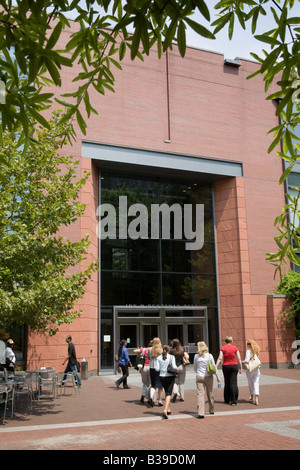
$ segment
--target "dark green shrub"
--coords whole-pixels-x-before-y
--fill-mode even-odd
[[[292,301],[292,304],[283,312],[282,316],[289,322],[295,319],[295,325],[296,335],[297,339],[300,339],[300,273],[293,271],[289,271],[281,280],[277,287],[276,294],[284,294],[288,299]]]

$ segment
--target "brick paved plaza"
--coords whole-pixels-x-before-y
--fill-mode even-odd
[[[96,450],[109,451],[102,455],[114,455],[113,451],[131,451],[131,455],[145,456],[146,452],[138,455],[137,451],[175,451],[224,450],[300,450],[300,370],[290,369],[263,369],[261,374],[260,403],[258,408],[248,402],[249,396],[245,372],[239,378],[239,389],[240,393],[238,406],[234,408],[223,403],[223,390],[214,389],[215,401],[215,415],[206,414],[205,419],[197,420],[195,378],[193,370],[187,372],[185,401],[171,405],[172,413],[168,420],[161,420],[161,409],[157,405],[152,408],[139,402],[141,391],[139,374],[132,371],[129,377],[130,390],[117,389],[114,383],[116,376],[91,377],[85,380],[78,396],[69,387],[64,395],[57,397],[54,401],[46,398],[34,403],[32,412],[19,401],[14,418],[8,418],[5,424],[0,426],[0,450]]]

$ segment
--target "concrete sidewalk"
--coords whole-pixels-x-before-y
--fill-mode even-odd
[[[73,450],[140,451],[186,451],[228,449],[267,450],[300,449],[300,369],[262,369],[260,384],[260,403],[258,407],[248,403],[249,394],[245,372],[239,376],[239,402],[237,407],[232,407],[223,403],[223,389],[214,388],[215,404],[215,415],[206,414],[203,420],[197,419],[195,377],[194,371],[190,368],[187,373],[185,388],[185,401],[171,404],[172,413],[168,420],[161,420],[162,409],[156,405],[152,408],[140,403],[141,389],[140,375],[131,369],[128,381],[131,390],[116,389],[115,385],[116,375],[91,377],[83,382],[79,395],[75,395],[73,388],[68,388],[65,395],[52,400],[46,398],[34,402],[32,411],[23,403],[19,402],[13,419],[8,418],[5,425],[0,426],[0,450]]]

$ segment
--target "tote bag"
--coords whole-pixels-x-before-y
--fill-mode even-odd
[[[253,372],[257,370],[261,364],[261,362],[258,357],[257,355],[254,355],[249,361],[248,363],[244,363],[244,364],[246,368],[249,372]]]
[[[211,362],[211,356],[210,354],[209,359],[207,365],[207,371],[210,375],[214,375],[216,373],[216,369],[215,365]]]

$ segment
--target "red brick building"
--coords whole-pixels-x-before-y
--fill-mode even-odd
[[[266,100],[262,76],[247,80],[247,76],[256,70],[257,64],[248,60],[226,61],[221,54],[189,47],[183,60],[175,47],[159,60],[155,49],[142,61],[125,58],[122,71],[115,69],[115,92],[102,96],[91,90],[90,98],[99,115],[93,115],[88,121],[87,136],[78,135],[77,142],[68,152],[80,160],[81,172],[88,170],[92,173],[81,194],[81,202],[86,204],[85,215],[65,235],[75,240],[88,233],[91,241],[89,257],[86,263],[99,258],[100,268],[89,283],[85,297],[78,302],[84,314],[72,324],[64,326],[57,335],[51,338],[46,334],[28,333],[27,368],[53,365],[58,372],[63,370],[61,363],[66,354],[65,335],[72,334],[79,360],[87,358],[90,372],[101,373],[114,369],[114,352],[119,340],[124,337],[129,339],[128,347],[143,346],[151,337],[159,335],[164,343],[177,336],[193,353],[197,340],[205,339],[216,358],[225,335],[232,335],[243,356],[247,339],[254,338],[262,348],[261,359],[266,365],[279,366],[289,364],[292,352],[293,328],[279,321],[284,299],[272,296],[278,280],[273,280],[274,270],[265,260],[265,254],[275,249],[274,240],[276,233],[273,223],[285,203],[284,187],[277,184],[283,168],[281,160],[275,153],[268,155],[267,150],[273,137],[266,133],[278,123],[274,112],[276,104]],[[203,248],[199,252],[183,250],[183,240],[99,240],[97,209],[102,202],[115,204],[120,195],[126,195],[132,203],[204,203],[205,219],[205,239]],[[72,78],[78,73],[75,67],[64,74],[61,92],[73,90]]]

